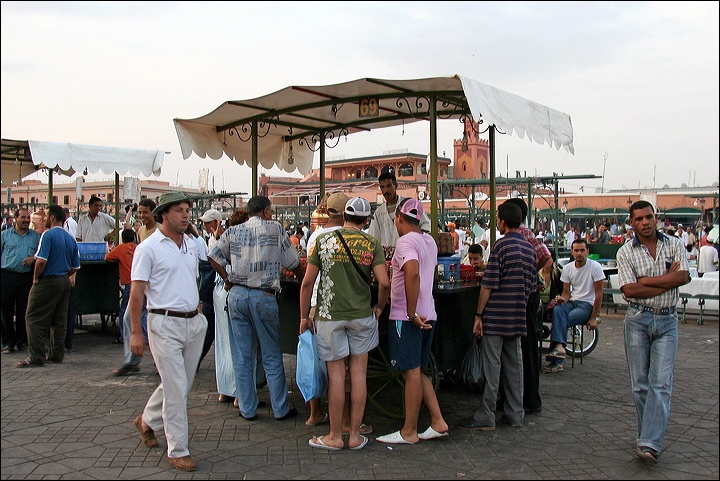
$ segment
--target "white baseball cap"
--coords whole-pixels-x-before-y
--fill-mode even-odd
[[[368,217],[372,218],[371,211],[371,207],[369,203],[366,199],[359,197],[354,197],[347,202],[345,206],[345,214],[352,215],[360,217]]]
[[[210,209],[205,212],[199,219],[203,222],[210,222],[215,220],[222,221],[222,215],[219,211],[214,209]]]

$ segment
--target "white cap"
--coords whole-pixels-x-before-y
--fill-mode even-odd
[[[219,211],[214,209],[210,209],[205,212],[199,219],[203,222],[210,222],[215,220],[222,221],[222,215]]]
[[[360,217],[371,217],[371,207],[369,203],[366,199],[359,197],[354,197],[347,202],[345,206],[345,214],[352,215]]]

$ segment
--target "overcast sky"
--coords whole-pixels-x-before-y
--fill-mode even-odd
[[[165,158],[161,179],[197,188],[199,168],[210,168],[210,181],[218,190],[250,192],[250,169],[226,159],[182,158],[172,118],[194,118],[207,114],[226,101],[256,98],[292,85],[314,86],[345,82],[361,78],[410,79],[460,74],[569,114],[573,122],[575,155],[511,135],[497,135],[497,173],[521,171],[541,175],[605,174],[605,179],[561,183],[566,190],[659,186],[706,186],[718,181],[719,137],[719,2],[537,2],[95,2],[1,2],[1,137],[171,151]],[[426,155],[429,149],[429,123],[421,122],[408,126],[352,135],[327,153],[328,158],[381,155],[386,150],[401,149]],[[460,122],[439,121],[439,151],[451,156],[453,140],[463,136]]]

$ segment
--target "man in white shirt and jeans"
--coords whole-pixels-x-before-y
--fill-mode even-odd
[[[602,290],[605,276],[601,266],[598,262],[587,258],[589,252],[586,239],[581,238],[574,241],[572,245],[572,255],[576,261],[567,264],[563,269],[561,276],[563,284],[563,294],[556,298],[557,304],[553,310],[550,352],[547,357],[551,362],[542,370],[547,373],[563,371],[563,362],[566,356],[567,335],[569,327],[586,323],[589,330],[597,329],[597,317],[602,301]]]

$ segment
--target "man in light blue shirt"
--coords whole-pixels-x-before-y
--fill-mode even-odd
[[[16,349],[23,352],[27,346],[27,339],[25,323],[25,315],[29,293],[32,286],[34,255],[38,245],[40,236],[35,230],[29,229],[30,217],[29,210],[21,208],[14,213],[16,221],[14,226],[2,232],[0,241],[1,257],[1,278],[2,286],[0,304],[2,324],[2,353],[10,353]]]

